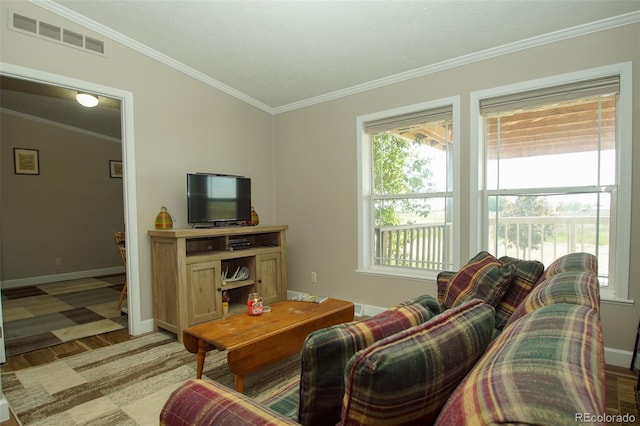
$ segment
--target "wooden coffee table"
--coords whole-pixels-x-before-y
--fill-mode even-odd
[[[244,312],[191,327],[183,330],[183,344],[188,351],[197,354],[197,378],[201,379],[206,352],[216,349],[220,351],[226,350],[228,366],[235,377],[236,391],[243,392],[243,376],[299,352],[308,334],[316,330],[337,324],[352,321],[354,317],[354,303],[333,299],[329,299],[320,304],[296,301],[285,301],[271,304],[272,311],[258,316],[250,316]]]

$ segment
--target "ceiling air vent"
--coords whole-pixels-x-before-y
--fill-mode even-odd
[[[70,31],[65,29],[63,32],[63,42],[68,43],[81,48],[83,47],[83,35],[75,32]]]
[[[37,32],[37,20],[23,16],[18,14],[13,14],[13,27],[19,29],[30,32],[36,34]]]
[[[55,41],[70,46],[104,55],[104,41],[100,40],[54,25],[15,13],[9,25],[10,29],[28,33],[45,38],[51,41]]]
[[[38,33],[42,36],[51,38],[55,40],[61,40],[61,34],[62,32],[60,27],[49,24],[40,21],[39,25],[39,29]]]
[[[104,54],[104,42],[87,36],[85,36],[85,48],[101,54]]]

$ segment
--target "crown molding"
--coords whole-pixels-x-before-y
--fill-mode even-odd
[[[35,116],[35,115],[20,112],[5,108],[0,108],[0,112],[9,115],[17,117],[59,128],[88,136],[105,141],[121,144],[122,143],[121,139],[73,126]]]
[[[121,44],[177,70],[236,98],[268,113],[273,114],[273,108],[235,89],[157,51],[124,35],[50,0],[27,0],[34,4],[60,16],[85,27],[97,33]]]
[[[273,114],[278,114],[306,107],[355,94],[439,72],[465,65],[560,41],[622,26],[640,22],[640,11],[638,11],[557,31],[473,53],[394,75],[308,99],[273,108]]]
[[[394,75],[307,99],[276,107],[269,106],[229,86],[130,38],[50,0],[27,0],[30,2],[47,10],[72,21],[121,44],[137,51],[242,101],[272,115],[276,115],[386,86],[453,68],[555,42],[635,23],[640,22],[640,11],[633,12],[557,31],[488,49]]]

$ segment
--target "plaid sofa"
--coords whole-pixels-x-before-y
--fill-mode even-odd
[[[508,258],[494,259],[482,252],[457,273],[445,272],[438,277],[438,298],[423,296],[396,306],[375,317],[318,331],[309,336],[301,354],[301,381],[260,403],[215,383],[192,380],[180,386],[168,399],[160,416],[160,425],[255,425],[320,424],[361,425],[441,424],[446,425],[532,424],[547,425],[575,424],[587,412],[592,420],[605,413],[604,349],[599,312],[599,289],[596,257],[583,253],[571,254],[558,259],[545,269],[540,264]],[[496,289],[486,283],[498,282]]]

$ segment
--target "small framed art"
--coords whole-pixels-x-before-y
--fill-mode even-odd
[[[14,148],[14,174],[35,175],[40,175],[39,164],[39,151],[35,149]]]
[[[110,177],[113,178],[123,178],[122,161],[114,160],[110,160],[109,163]]]

